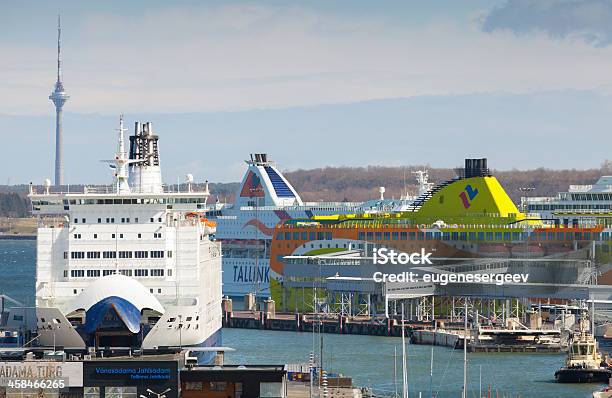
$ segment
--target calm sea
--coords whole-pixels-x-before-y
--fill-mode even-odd
[[[588,398],[598,385],[562,385],[554,382],[554,373],[563,363],[564,355],[526,354],[470,354],[468,358],[468,376],[470,383],[468,396],[477,398],[481,379],[483,396],[486,396],[487,386],[491,385],[491,397],[562,398]],[[358,386],[369,386],[382,395],[395,393],[394,370],[394,349],[398,352],[398,387],[401,391],[401,343],[399,338],[339,335],[323,335],[324,367],[334,373],[340,373],[352,377]],[[320,337],[305,333],[228,329],[223,329],[223,344],[237,350],[226,355],[226,363],[241,364],[277,364],[307,362],[310,351],[320,352]],[[463,351],[439,347],[412,346],[408,348],[408,358],[410,397],[418,397],[418,392],[422,392],[422,397],[428,397],[431,385],[435,396],[442,398],[459,398],[463,377]],[[35,252],[36,241],[0,241],[0,294],[5,294],[27,305],[34,305]],[[432,352],[434,360],[433,383],[430,374],[430,363]]]

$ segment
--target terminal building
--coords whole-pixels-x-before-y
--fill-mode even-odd
[[[106,398],[175,398],[181,397],[194,398],[285,398],[287,394],[287,367],[283,365],[225,365],[221,362],[208,366],[189,365],[190,352],[183,351],[150,357],[95,358],[88,360],[79,360],[48,352],[43,357],[32,352],[26,354],[26,360],[0,360],[0,397],[12,398],[23,397]],[[0,356],[5,356],[8,352],[0,350]]]
[[[398,303],[405,301],[412,310],[409,316],[422,318],[425,312],[417,313],[422,306],[433,297],[443,300],[462,297],[492,300],[521,299],[528,298],[534,301],[585,300],[594,299],[602,302],[612,300],[612,285],[596,285],[598,270],[584,252],[574,252],[572,256],[560,256],[553,258],[431,258],[433,265],[375,264],[372,252],[374,245],[363,245],[359,248],[324,254],[287,256],[283,259],[284,275],[283,285],[309,308],[319,312],[348,316],[390,316],[398,307]],[[501,285],[494,280],[480,283],[464,282],[444,283],[450,274],[481,274],[495,275],[512,274],[528,276],[528,283],[505,283]],[[398,275],[411,271],[418,282],[381,280],[384,275]],[[428,273],[432,278],[432,282],[424,282],[422,277]]]
[[[528,213],[538,214],[547,222],[566,226],[589,225],[612,225],[612,176],[601,176],[595,184],[589,185],[570,185],[568,191],[559,193],[553,197],[522,197],[523,206]]]

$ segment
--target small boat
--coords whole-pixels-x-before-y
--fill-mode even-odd
[[[612,370],[605,364],[599,351],[597,342],[593,335],[583,330],[573,336],[566,361],[565,366],[555,372],[555,377],[558,382],[565,383],[608,383],[612,375]]]
[[[612,388],[608,386],[609,387],[605,387],[603,390],[599,391],[596,391],[592,393],[593,398],[612,398]]]

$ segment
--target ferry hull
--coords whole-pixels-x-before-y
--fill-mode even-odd
[[[184,348],[188,349],[192,347],[198,348],[221,347],[222,345],[222,330],[220,327],[217,331],[212,334],[203,342],[199,344],[191,346],[187,346]],[[214,352],[206,352],[196,351],[190,354],[198,358],[198,364],[203,365],[213,364],[216,353]]]
[[[555,379],[561,383],[607,383],[612,375],[612,370],[603,368],[599,369],[583,369],[563,368],[555,372]]]

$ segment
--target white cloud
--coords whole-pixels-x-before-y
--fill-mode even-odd
[[[612,1],[608,0],[510,0],[501,6],[495,8],[482,17],[482,26],[485,31],[509,30],[519,34],[523,34],[540,31],[546,33],[555,38],[578,40],[597,46],[609,46],[612,42]]]
[[[191,112],[285,107],[423,95],[457,95],[466,93],[500,91],[520,93],[562,89],[580,89],[599,90],[610,85],[612,49],[593,47],[583,42],[552,40],[542,33],[520,38],[509,32],[484,33],[474,24],[435,19],[418,26],[402,26],[381,18],[332,15],[301,7],[283,6],[169,6],[126,17],[116,14],[87,13],[80,21],[64,21],[64,44],[65,86],[72,97],[65,109],[75,112]],[[0,63],[0,75],[7,77],[0,103],[0,112],[12,114],[48,114],[53,107],[47,98],[54,80],[54,47],[44,48],[47,43],[37,43],[36,47],[0,42],[0,49],[8,61]]]

